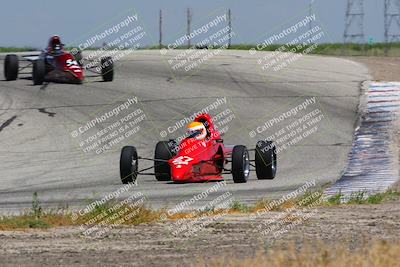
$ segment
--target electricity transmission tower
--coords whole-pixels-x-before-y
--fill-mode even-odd
[[[385,0],[384,3],[384,35],[386,45],[385,50],[385,54],[387,57],[389,50],[389,43],[392,42],[400,41],[400,0]]]
[[[347,0],[346,14],[345,21],[345,26],[343,36],[343,40],[344,44],[342,48],[342,55],[344,55],[346,50],[346,44],[357,43],[364,43],[364,5],[363,0]]]
[[[363,0],[348,0],[347,3],[345,22],[344,41],[345,44],[350,43],[364,43],[364,15]]]

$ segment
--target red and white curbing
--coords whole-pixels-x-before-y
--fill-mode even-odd
[[[366,89],[362,97],[360,107],[360,118],[359,125],[355,130],[353,142],[351,151],[348,157],[348,164],[341,178],[333,185],[324,192],[324,196],[327,197],[341,193],[344,200],[349,198],[353,194],[360,192],[364,192],[366,196],[376,193],[385,191],[399,179],[398,142],[396,135],[399,124],[398,118],[400,113],[400,82],[368,82],[362,87]]]

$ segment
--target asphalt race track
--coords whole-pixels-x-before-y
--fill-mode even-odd
[[[253,149],[257,140],[265,138],[309,112],[318,108],[323,114],[323,119],[318,123],[318,130],[278,154],[278,172],[275,180],[258,180],[253,171],[247,184],[234,184],[230,175],[225,176],[227,185],[207,198],[195,204],[196,206],[228,191],[240,202],[253,202],[263,197],[276,197],[297,188],[306,182],[314,180],[320,185],[338,179],[345,166],[357,120],[357,109],[361,82],[370,78],[367,69],[363,66],[345,59],[317,56],[303,56],[281,71],[263,71],[257,63],[257,58],[266,54],[249,55],[248,51],[226,51],[211,58],[194,71],[189,72],[172,70],[168,62],[170,56],[161,54],[158,50],[142,50],[121,59],[116,65],[114,81],[110,83],[100,82],[101,78],[90,78],[83,85],[51,84],[33,87],[31,79],[24,79],[8,82],[0,79],[0,203],[1,213],[31,207],[32,192],[37,192],[43,205],[56,206],[83,206],[88,199],[98,199],[121,187],[119,175],[119,160],[121,147],[128,144],[135,145],[140,156],[152,157],[156,141],[178,136],[184,132],[184,127],[162,139],[160,132],[184,118],[220,99],[225,97],[226,101],[218,111],[212,110],[213,115],[228,109],[235,117],[227,124],[229,128],[224,138],[226,144],[243,144]],[[111,150],[98,154],[93,151],[86,153],[79,147],[79,138],[72,138],[71,132],[103,113],[113,109],[131,97],[137,97],[138,103],[131,106],[132,110],[140,108],[146,116],[137,133],[113,146]],[[174,184],[167,182],[157,182],[153,176],[139,176],[137,187],[131,190],[142,192],[152,207],[171,206],[188,199],[210,187],[213,183],[189,184]],[[307,111],[289,117],[276,126],[251,138],[248,133],[272,118],[301,104],[315,96],[316,103],[307,107]],[[92,135],[113,123],[111,119],[91,129]],[[0,72],[3,73],[3,54],[0,61]],[[140,163],[140,167],[147,167],[149,163]]]

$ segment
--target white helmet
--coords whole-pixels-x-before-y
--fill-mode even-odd
[[[187,127],[188,127],[188,130],[189,138],[194,138],[197,140],[203,140],[205,139],[207,135],[207,131],[206,128],[203,123],[194,121],[196,122],[194,122],[190,123]]]

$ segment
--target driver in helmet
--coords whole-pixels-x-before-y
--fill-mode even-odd
[[[51,37],[49,41],[48,47],[47,49],[48,53],[53,54],[61,53],[63,48],[63,44],[62,44],[59,36],[57,35],[55,35]]]
[[[189,138],[193,138],[197,140],[205,140],[207,135],[207,130],[204,124],[203,123],[194,121],[195,122],[192,122],[187,126],[188,130]]]

